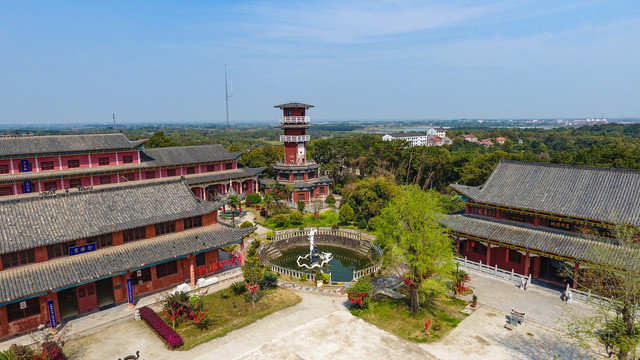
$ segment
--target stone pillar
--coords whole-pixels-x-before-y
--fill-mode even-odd
[[[529,276],[530,274],[530,261],[531,259],[530,254],[527,250],[525,258],[524,270],[524,274],[525,276]]]
[[[574,272],[573,277],[573,281],[572,288],[575,289],[577,288],[579,272],[579,263],[577,262],[575,262]]]
[[[191,287],[195,287],[196,283],[195,274],[195,255],[193,254],[192,253],[189,257],[189,265],[190,283]]]

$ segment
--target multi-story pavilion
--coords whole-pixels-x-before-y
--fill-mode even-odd
[[[15,195],[34,192],[42,192],[67,188],[86,187],[135,181],[185,176],[196,196],[204,199],[213,194],[225,194],[230,187],[238,194],[257,192],[257,176],[264,168],[245,168],[238,164],[237,159],[243,152],[228,152],[221,144],[143,149],[144,141],[130,141],[122,134],[111,134],[58,135],[42,136],[0,137],[0,196]]]
[[[296,202],[303,201],[309,204],[314,197],[325,198],[328,192],[331,179],[318,175],[319,164],[306,158],[306,143],[310,140],[310,136],[306,134],[306,130],[311,127],[309,118],[305,112],[314,105],[298,103],[289,103],[273,106],[283,111],[278,128],[282,128],[285,134],[280,136],[280,141],[284,143],[284,162],[279,162],[273,165],[273,169],[277,172],[276,182],[282,185],[290,184],[295,188],[288,201]],[[265,180],[266,193],[271,191],[272,181]]]
[[[195,196],[184,178],[175,177],[100,186],[93,189],[71,189],[47,195],[30,194],[0,198],[0,252],[2,260],[0,264],[0,337],[32,329],[47,322],[54,326],[62,319],[125,301],[132,303],[135,296],[187,281],[194,285],[199,276],[218,271],[228,264],[241,262],[243,240],[254,228],[237,229],[217,223],[217,210],[229,200],[205,201]],[[240,243],[236,258],[220,248]]]
[[[479,186],[450,185],[466,201],[465,214],[449,215],[441,221],[456,239],[456,245],[459,255],[477,262],[556,283],[568,283],[577,286],[581,265],[605,262],[640,267],[640,251],[623,249],[612,243],[612,234],[616,224],[640,226],[640,172],[631,170],[511,161],[501,160],[485,183]],[[562,277],[562,269],[568,266],[573,268],[573,278]],[[599,234],[599,240],[583,235],[587,231]]]

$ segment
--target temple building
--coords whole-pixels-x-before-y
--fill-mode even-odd
[[[306,115],[306,111],[314,106],[297,102],[273,106],[283,111],[278,128],[282,128],[285,134],[280,136],[280,141],[284,143],[284,162],[278,162],[272,166],[277,174],[277,180],[263,180],[263,184],[267,193],[272,191],[275,186],[280,185],[291,184],[294,189],[288,200],[295,203],[302,201],[309,204],[314,197],[324,199],[328,194],[331,181],[328,177],[320,176],[318,172],[320,165],[306,157],[306,143],[310,140],[310,136],[306,134],[306,130],[311,127],[310,118]]]
[[[640,251],[616,246],[612,241],[616,223],[640,227],[640,172],[632,170],[511,161],[501,160],[485,183],[479,186],[450,185],[466,202],[464,214],[449,215],[441,221],[450,231],[456,242],[456,248],[459,256],[491,266],[559,284],[571,284],[574,288],[579,287],[580,268],[595,263],[611,263],[640,267]],[[572,271],[573,277],[565,277],[563,271],[568,266]],[[585,236],[586,231],[597,235]]]
[[[257,192],[257,176],[265,168],[244,168],[236,162],[242,152],[229,152],[220,144],[210,145],[171,147],[144,149],[145,140],[131,141],[122,133],[108,134],[57,135],[41,136],[10,136],[0,137],[0,196],[17,195],[35,192],[39,193],[81,187],[87,187],[143,180],[149,180],[184,176],[195,195],[203,199],[224,194],[232,187],[237,194]]]
[[[239,264],[242,260],[243,239],[255,228],[238,229],[217,222],[217,211],[229,200],[225,196],[217,201],[202,200],[193,193],[191,185],[184,177],[175,176],[167,178],[125,182],[89,188],[73,188],[63,191],[0,198],[0,254],[0,337],[34,329],[40,324],[48,323],[54,327],[63,319],[128,301],[132,305],[136,296],[185,282],[195,285],[198,278]],[[120,162],[124,156],[137,157],[134,143],[120,148],[128,151],[106,153]],[[29,158],[34,167],[42,167],[41,159],[56,159],[58,155],[43,154],[37,150],[26,149],[32,153],[40,154],[37,159]],[[53,169],[58,181],[68,181],[70,174],[66,169]],[[124,170],[114,166],[112,176],[120,176]],[[198,163],[200,159],[188,159],[187,163]],[[93,161],[92,153],[82,159]],[[88,172],[101,171],[85,166]],[[82,176],[82,180],[88,181],[90,175]],[[155,168],[156,173],[165,168]]]

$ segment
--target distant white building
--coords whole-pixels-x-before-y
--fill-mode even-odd
[[[411,143],[411,147],[420,146],[437,146],[448,145],[452,144],[452,140],[443,135],[443,136],[436,135],[438,134],[438,129],[441,129],[443,134],[444,129],[440,128],[431,128],[425,133],[412,132],[406,133],[398,133],[386,134],[381,138],[385,141],[397,140],[401,140],[406,141]]]

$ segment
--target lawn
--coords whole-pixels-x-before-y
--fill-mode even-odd
[[[415,315],[409,312],[408,297],[398,300],[382,295],[376,295],[372,300],[368,309],[362,310],[351,310],[352,314],[365,320],[384,330],[409,340],[417,342],[427,342],[439,339],[459,324],[467,316],[459,312],[467,305],[465,301],[444,296],[437,298],[434,302],[422,307],[421,312]],[[430,320],[429,332],[430,336],[426,336],[425,323]],[[402,288],[398,291],[403,292]]]
[[[273,216],[270,216],[269,219],[264,222],[263,226],[271,229],[278,230],[294,228],[307,227],[330,227],[336,224],[340,221],[338,214],[331,210],[326,210],[321,213],[319,218],[316,218],[312,213],[307,213],[304,217],[302,223],[289,223],[289,225],[282,227],[275,226],[273,222]]]
[[[207,328],[201,330],[195,327],[191,321],[185,319],[176,327],[176,331],[183,339],[184,345],[176,350],[186,350],[217,337],[223,336],[229,332],[243,327],[277,311],[298,304],[302,299],[291,291],[281,288],[265,291],[263,297],[255,304],[255,308],[251,308],[251,302],[246,300],[244,295],[233,295],[230,289],[223,290],[216,293],[204,296],[205,308],[210,309],[208,316],[210,323]]]

